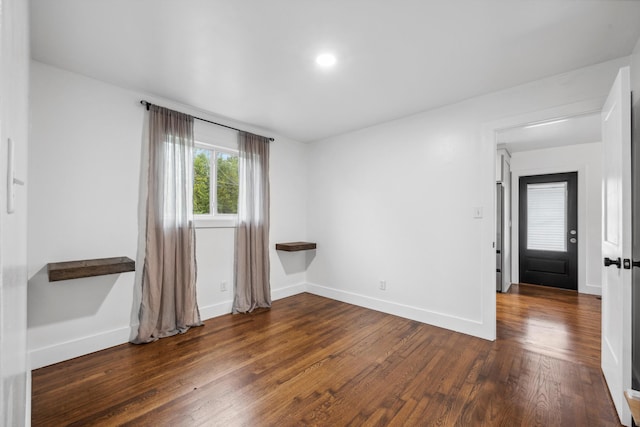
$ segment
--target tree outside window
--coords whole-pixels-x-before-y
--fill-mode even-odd
[[[194,163],[193,214],[198,215],[214,216],[219,215],[237,215],[238,195],[238,158],[237,154],[210,146],[198,145],[194,151]],[[212,177],[216,179],[212,184]]]

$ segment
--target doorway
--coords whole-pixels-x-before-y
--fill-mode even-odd
[[[519,235],[519,282],[574,290],[578,291],[578,266],[577,173],[566,173],[519,177],[519,216],[520,220]]]
[[[482,124],[482,131],[487,150],[483,155],[493,158],[495,169],[499,169],[500,160],[496,153],[503,147],[517,159],[511,158],[510,167],[512,189],[508,193],[512,198],[509,218],[512,232],[508,244],[511,249],[511,274],[507,276],[503,273],[504,283],[516,282],[519,277],[518,228],[519,177],[523,176],[578,171],[578,213],[580,217],[578,249],[580,260],[578,267],[578,292],[600,295],[601,264],[602,260],[600,246],[602,224],[601,219],[601,142],[600,113],[602,109],[602,98],[594,98],[574,103],[504,118]],[[482,317],[487,339],[495,339],[496,269],[496,250],[495,246],[496,232],[496,170],[492,170],[491,187],[485,187],[484,197],[490,201],[494,211],[491,220],[482,225],[485,244],[482,251],[484,260],[482,276],[483,286],[483,299],[487,304]],[[538,131],[554,135],[546,137],[537,135]],[[577,123],[563,132],[558,128]],[[584,124],[583,118],[590,122]]]

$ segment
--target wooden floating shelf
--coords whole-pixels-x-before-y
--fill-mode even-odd
[[[291,252],[300,251],[311,250],[316,249],[316,243],[306,242],[289,242],[285,243],[276,243],[276,250]]]
[[[64,280],[112,274],[135,271],[135,262],[131,259],[127,257],[113,257],[115,258],[92,259],[75,261],[52,263],[48,263],[48,274],[50,282]]]

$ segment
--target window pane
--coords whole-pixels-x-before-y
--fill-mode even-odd
[[[194,177],[193,200],[193,214],[211,214],[210,203],[210,186],[211,150],[196,148],[194,150]]]
[[[218,152],[217,155],[217,213],[222,214],[236,214],[238,203],[238,157],[234,155],[226,153]]]
[[[567,182],[555,182],[557,183],[527,184],[527,248],[535,250],[557,251],[566,252],[566,236]]]

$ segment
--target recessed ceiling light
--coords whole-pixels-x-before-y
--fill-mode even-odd
[[[318,55],[316,58],[316,62],[319,66],[324,67],[330,67],[336,64],[336,58],[333,54],[329,53],[325,53]]]

